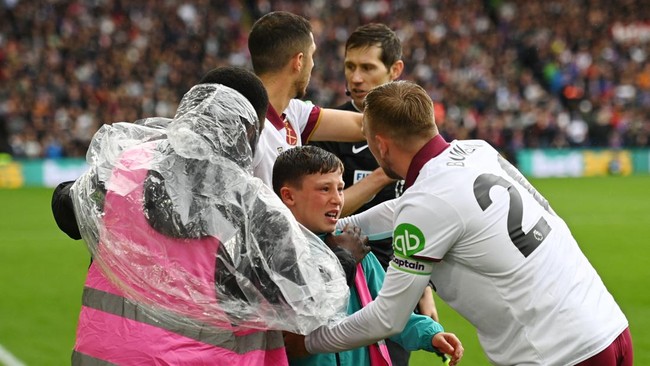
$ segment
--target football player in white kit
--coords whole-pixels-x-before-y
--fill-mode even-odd
[[[404,196],[340,221],[341,226],[350,223],[360,226],[369,236],[392,231],[395,254],[380,293],[373,303],[331,328],[323,327],[308,335],[301,344],[301,337],[288,337],[288,350],[295,351],[302,346],[308,353],[333,352],[361,346],[400,331],[430,278],[439,296],[476,327],[481,345],[490,361],[496,365],[570,365],[631,366],[633,362],[632,343],[627,319],[579,247],[566,224],[522,175],[484,140],[446,141],[437,133],[431,99],[421,87],[407,81],[397,81],[376,88],[366,96],[364,131],[371,151],[388,175],[406,180]]]
[[[365,140],[361,130],[362,118],[361,113],[319,107],[301,100],[305,96],[314,64],[313,56],[316,50],[311,25],[304,17],[284,11],[276,11],[265,15],[255,22],[249,35],[248,46],[255,74],[261,79],[269,96],[269,106],[265,123],[254,159],[254,175],[260,178],[270,187],[272,186],[272,168],[277,157],[282,151],[305,144],[310,140],[319,141],[327,140],[355,142]],[[369,199],[374,192],[364,193]]]

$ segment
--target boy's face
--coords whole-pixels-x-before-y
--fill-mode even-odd
[[[344,201],[343,188],[344,190],[344,182],[342,178],[342,172],[338,170],[334,172],[322,174],[318,173],[304,176],[302,180],[302,188],[287,186],[283,187],[281,194],[282,199],[292,212],[297,221],[316,234],[320,234],[333,232],[340,214]]]

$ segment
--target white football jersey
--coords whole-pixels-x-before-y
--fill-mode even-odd
[[[301,146],[307,142],[320,121],[321,109],[308,102],[297,99],[292,99],[282,115],[278,115],[271,105],[269,105],[265,122],[254,157],[253,163],[254,175],[262,180],[270,187],[272,187],[272,171],[275,161],[281,152],[297,146]]]
[[[545,199],[528,183],[526,179],[486,142],[479,140],[455,141],[437,156],[416,155],[406,180],[412,175],[414,182],[401,197],[363,213],[341,220],[339,225],[350,223],[358,225],[370,235],[384,231],[391,210],[395,255],[376,305],[365,307],[365,312],[331,329],[321,329],[308,338],[307,347],[320,350],[350,341],[347,337],[359,327],[374,327],[378,320],[391,321],[380,312],[392,311],[394,318],[400,319],[406,296],[418,298],[423,275],[431,279],[439,296],[475,326],[482,346],[491,362],[497,365],[569,365],[578,363],[602,351],[629,325],[626,318],[577,244],[565,222],[553,212]]]

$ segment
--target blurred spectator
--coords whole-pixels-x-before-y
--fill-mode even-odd
[[[311,18],[318,51],[307,98],[324,107],[338,105],[346,100],[341,67],[345,40],[358,25],[373,21],[382,22],[395,29],[403,43],[406,68],[401,78],[416,81],[445,109],[445,118],[439,122],[442,135],[448,138],[483,137],[512,160],[517,150],[524,147],[650,147],[650,12],[643,1],[572,0],[556,2],[513,0],[485,1],[443,1],[372,0],[304,1],[274,0],[238,1],[178,0],[134,2],[85,0],[67,1],[43,0],[34,1],[16,0],[0,2],[0,117],[15,157],[83,156],[91,136],[101,124],[133,120],[150,116],[171,116],[180,98],[204,72],[219,65],[250,65],[245,38],[254,19],[271,10],[287,10]]]
[[[0,115],[0,156],[2,156],[2,154],[10,154],[12,151],[11,146],[9,142],[9,136],[8,134],[6,122],[4,117]]]

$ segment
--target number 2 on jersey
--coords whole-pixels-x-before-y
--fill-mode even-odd
[[[551,229],[546,220],[541,216],[533,228],[527,233],[522,230],[523,210],[523,204],[521,196],[513,184],[502,177],[492,174],[485,173],[477,177],[474,183],[474,194],[477,201],[482,210],[485,211],[492,203],[489,193],[490,189],[495,186],[500,186],[506,189],[509,195],[509,206],[507,222],[507,226],[510,239],[522,254],[527,257],[544,241]]]

